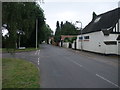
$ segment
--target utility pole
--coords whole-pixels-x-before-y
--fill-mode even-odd
[[[76,23],[80,23],[81,25],[80,33],[81,35],[81,52],[83,48],[82,45],[83,38],[82,31],[82,22],[80,21],[76,21]]]
[[[36,50],[37,48],[37,43],[38,39],[37,41],[38,37],[37,39],[38,36],[37,34],[38,24],[38,20],[36,18]]]
[[[83,48],[82,44],[83,42],[83,40],[82,29],[82,22],[80,22],[81,24],[81,52]]]

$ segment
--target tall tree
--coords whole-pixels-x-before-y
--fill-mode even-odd
[[[63,21],[61,21],[61,28],[60,26],[61,30],[63,26]]]
[[[50,30],[46,29],[45,17],[43,11],[43,9],[35,2],[13,2],[15,3],[11,2],[3,2],[2,19],[3,23],[2,21],[3,25],[5,22],[8,26],[8,28],[10,35],[9,40],[2,40],[4,41],[3,43],[7,41],[10,41],[5,45],[14,46],[15,48],[15,44],[18,40],[18,36],[16,32],[17,30],[21,30],[25,32],[25,35],[21,36],[21,46],[31,47],[35,47],[35,40],[36,32],[35,34],[36,26],[36,18],[38,21],[38,43],[43,41],[44,39],[45,41],[45,36],[47,31],[48,31]],[[14,45],[9,45],[8,43],[12,44]]]
[[[74,25],[71,23],[67,21],[65,21],[67,22],[63,24],[61,30],[61,35],[76,35],[77,33],[77,31]]]
[[[57,21],[56,26],[56,28],[54,40],[57,44],[58,46],[58,42],[59,44],[61,37],[60,39],[61,35],[61,31],[60,28],[59,21]]]

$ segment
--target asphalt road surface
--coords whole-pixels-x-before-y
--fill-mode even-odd
[[[28,52],[16,53],[16,54],[12,56],[9,54],[5,54],[4,52],[3,57],[12,57],[25,59],[30,61],[37,65],[40,71],[40,84],[42,88],[119,88],[118,79],[118,61],[117,57],[111,56],[107,56],[96,54],[86,52],[71,50],[73,49],[68,49],[50,45],[44,44],[42,46],[41,44],[41,49],[36,51]]]

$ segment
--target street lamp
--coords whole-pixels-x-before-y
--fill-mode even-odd
[[[80,23],[81,25],[80,31],[81,37],[81,52],[82,50],[82,38],[83,40],[82,31],[82,22],[80,21],[76,21],[76,23]]]
[[[19,34],[19,45],[18,43],[19,47],[20,49],[20,35],[25,35],[25,33],[21,30],[17,30],[17,34]]]

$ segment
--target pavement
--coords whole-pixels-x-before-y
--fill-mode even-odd
[[[2,55],[3,59],[5,57],[19,58],[27,60],[33,63],[37,66],[40,71],[40,84],[42,88],[120,88],[120,86],[118,81],[118,77],[119,71],[118,73],[119,66],[119,62],[117,57],[111,56],[107,56],[91,53],[82,51],[78,51],[70,49],[63,48],[55,46],[44,44],[42,44],[40,50],[28,52],[24,52],[16,53],[12,55],[8,53],[3,53]]]

